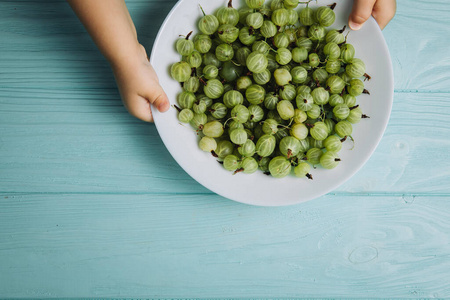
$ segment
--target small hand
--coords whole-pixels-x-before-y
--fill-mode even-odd
[[[167,111],[170,106],[168,98],[160,84],[157,76],[147,57],[144,46],[139,45],[136,56],[128,60],[123,62],[119,65],[112,65],[112,67],[119,91],[124,105],[130,114],[141,120],[148,122],[153,122],[153,117],[151,107],[153,105],[161,112]]]
[[[352,11],[349,17],[349,27],[353,30],[359,30],[366,21],[372,15],[377,22],[380,28],[383,29],[390,21],[394,17],[396,10],[396,0],[354,0]]]

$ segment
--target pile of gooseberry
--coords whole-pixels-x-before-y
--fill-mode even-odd
[[[335,4],[310,8],[309,3],[296,0],[273,0],[267,5],[264,0],[245,0],[246,6],[239,9],[234,8],[230,0],[228,6],[220,8],[212,14],[203,14],[198,23],[199,32],[191,38],[192,32],[176,40],[175,47],[182,59],[170,67],[171,78],[181,83],[182,90],[177,96],[178,120],[193,127],[198,136],[200,149],[212,153],[226,170],[233,172],[253,173],[259,170],[276,178],[280,178],[291,174],[312,179],[311,167],[335,168],[340,162],[339,153],[343,143],[352,133],[352,126],[366,117],[357,103],[357,96],[367,92],[363,81],[371,77],[365,73],[365,63],[355,56],[355,49],[344,34],[345,29],[326,29],[335,22]]]

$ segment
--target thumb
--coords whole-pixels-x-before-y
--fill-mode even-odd
[[[143,95],[149,102],[151,104],[159,110],[157,111],[163,112],[167,111],[170,107],[170,103],[168,97],[158,82],[153,82],[153,86],[148,92],[146,95]]]
[[[354,0],[354,1],[351,14],[350,14],[348,22],[349,22],[349,27],[353,30],[359,30],[371,15],[376,0]]]

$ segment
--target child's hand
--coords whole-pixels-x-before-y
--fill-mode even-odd
[[[394,17],[396,10],[396,0],[354,0],[353,8],[349,18],[349,26],[352,30],[356,30],[360,29],[370,16],[372,15],[377,22],[380,28],[383,29],[390,21]]]
[[[112,67],[121,96],[124,105],[130,114],[144,121],[153,122],[151,106],[154,105],[160,112],[164,112],[168,110],[170,106],[167,96],[160,85],[156,74],[147,57],[146,52],[143,46],[139,45],[139,48],[135,57],[123,62],[121,65],[112,65]]]

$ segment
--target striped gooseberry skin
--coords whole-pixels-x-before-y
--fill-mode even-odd
[[[223,84],[217,79],[212,79],[208,80],[205,87],[204,88],[204,92],[206,96],[212,99],[217,99],[223,95],[224,89]]]
[[[319,121],[315,123],[314,124],[313,126],[309,131],[312,137],[316,140],[321,141],[325,140],[328,136],[329,132],[328,133],[328,129],[324,122],[320,121]]]
[[[252,52],[253,51],[249,48],[247,47],[241,47],[236,51],[235,56],[235,57],[238,63],[243,66],[246,66],[246,62],[247,58]]]
[[[245,97],[250,104],[252,104],[256,105],[262,103],[264,100],[266,91],[265,90],[261,85],[256,84],[252,84],[252,85],[248,87],[245,93]]]
[[[289,46],[290,42],[290,40],[288,34],[284,32],[278,32],[274,37],[273,42],[274,46],[278,48],[285,48]]]
[[[285,7],[292,10],[298,6],[299,2],[298,0],[284,0],[283,3]]]
[[[232,108],[239,104],[243,104],[244,100],[242,93],[236,90],[233,90],[226,92],[223,97],[223,103],[226,107],[231,109]]]
[[[293,9],[287,9],[288,15],[288,20],[287,25],[295,25],[298,21],[299,20],[298,13]],[[286,1],[285,2],[286,4]]]
[[[318,165],[320,162],[320,158],[323,154],[322,150],[320,148],[314,147],[310,149],[309,149],[306,154],[307,161],[311,163],[313,165]]]
[[[229,44],[225,43],[221,43],[223,44],[218,45],[215,50],[215,53],[218,60],[223,62],[230,61],[234,56],[234,52],[233,47]]]
[[[326,64],[325,69],[328,73],[333,74],[337,74],[341,69],[341,62],[337,59],[328,59]]]
[[[313,42],[307,37],[298,37],[296,43],[297,47],[304,47],[308,52],[311,51],[311,50],[313,46]]]
[[[222,7],[217,10],[215,14],[216,17],[220,25],[221,24],[228,24],[234,26],[236,26],[239,22],[239,14],[238,10],[232,7],[230,2],[227,7]]]
[[[256,83],[260,85],[264,85],[268,83],[270,80],[272,76],[271,72],[267,69],[260,73],[253,73],[253,78],[255,82]]]
[[[316,87],[311,93],[312,96],[315,104],[319,105],[323,105],[329,102],[329,93],[325,88],[321,87]]]
[[[228,111],[227,107],[223,103],[217,102],[212,105],[209,110],[212,116],[217,119],[223,119],[226,115]]]
[[[217,30],[219,26],[219,22],[216,16],[212,15],[205,15],[200,19],[198,23],[198,27],[201,32],[205,34],[210,35],[214,34]]]
[[[309,7],[305,7],[299,11],[299,19],[300,23],[306,26],[310,26],[314,24],[315,20],[314,19],[314,11],[313,9]]]
[[[325,38],[326,43],[335,42],[333,43],[339,44],[344,43],[345,39],[345,36],[339,31],[335,29],[328,31]]]
[[[177,51],[180,55],[185,56],[191,54],[194,49],[195,49],[194,44],[191,40],[184,38],[179,38],[176,42],[175,46]]]
[[[265,0],[245,0],[246,5],[250,8],[255,9],[261,8],[264,4]]]
[[[279,122],[274,119],[270,118],[268,113],[268,118],[265,119],[262,126],[262,130],[264,134],[268,134],[272,135],[277,133],[278,129]]]
[[[281,65],[287,65],[292,59],[292,55],[291,51],[286,48],[278,48],[276,56],[276,61]]]
[[[318,68],[313,72],[312,76],[313,80],[317,83],[319,83],[322,85],[328,79],[329,75],[325,68]]]
[[[258,12],[256,12],[249,14],[246,18],[246,22],[248,26],[254,29],[258,29],[263,25],[264,19],[262,14]]]
[[[344,101],[343,97],[338,94],[331,94],[329,100],[329,104],[333,107],[337,105],[338,104],[343,104],[344,102]]]
[[[348,63],[354,58],[355,53],[355,49],[353,45],[351,44],[345,43],[347,44],[342,45],[340,50],[341,52],[340,58],[345,62]]]
[[[345,94],[344,96],[343,94],[343,98],[344,104],[345,104],[349,107],[352,107],[356,105],[356,97],[349,94]]]
[[[322,6],[318,8],[317,8],[315,12],[315,20],[322,26],[327,27],[332,25],[335,21],[336,16],[334,12],[330,7],[326,6]]]
[[[309,176],[310,168],[311,168],[309,164],[305,162],[301,162],[296,166],[294,168],[294,173],[296,177],[302,178],[308,176],[310,177],[308,178],[312,178],[310,174]]]
[[[249,113],[249,121],[254,122],[258,122],[262,120],[264,116],[264,111],[262,107],[258,105],[251,105],[248,107]]]
[[[239,105],[234,106],[232,110],[231,111],[231,117],[238,122],[242,124],[248,121],[250,114],[247,107],[241,104],[237,104]]]
[[[311,53],[308,55],[309,65],[314,68],[318,66],[319,66],[320,62],[320,59],[317,53]]]
[[[297,108],[294,111],[294,115],[293,119],[294,123],[302,123],[306,121],[307,119],[307,114],[303,111]]]
[[[306,48],[302,47],[297,47],[293,49],[292,48],[291,54],[292,52],[292,60],[295,62],[300,63],[307,59],[308,57],[308,52]]]
[[[333,109],[333,113],[336,118],[341,120],[345,119],[349,116],[350,112],[350,108],[345,104],[337,104]]]
[[[284,4],[284,0],[272,0],[270,3],[270,9],[273,11],[277,9],[284,8],[285,8]]]
[[[213,121],[206,123],[203,127],[202,133],[206,136],[213,138],[217,138],[221,136],[224,132],[224,129],[222,123],[219,121]]]
[[[180,111],[178,115],[178,120],[183,123],[189,123],[192,119],[194,117],[194,113],[191,109],[185,108]]]
[[[304,68],[301,66],[297,66],[293,68],[292,67],[290,74],[291,72],[292,78],[292,82],[297,83],[295,84],[300,84],[305,82],[307,78],[308,74],[308,73],[305,68]]]
[[[198,114],[194,113],[194,116],[189,123],[195,130],[202,130],[203,126],[207,123],[207,115],[203,113],[202,114]]]
[[[217,147],[217,143],[215,139],[207,136],[205,136],[201,138],[199,142],[199,148],[204,151],[206,152],[210,152],[215,151]]]
[[[333,169],[338,166],[338,165],[340,161],[336,152],[331,151],[327,151],[321,156],[320,160],[320,164],[323,168],[328,169]]]
[[[252,51],[255,52],[259,52],[265,55],[267,55],[269,52],[271,48],[269,44],[266,42],[261,40],[256,42],[252,45]]]
[[[340,47],[334,42],[328,42],[324,47],[323,49],[323,53],[328,56],[328,59],[337,59],[340,57],[341,51]]]
[[[323,146],[327,149],[325,150],[330,151],[339,152],[342,148],[342,142],[340,138],[338,136],[334,135],[330,135],[323,141]]]
[[[183,83],[183,89],[186,91],[194,93],[197,92],[200,86],[200,82],[198,78],[196,77],[190,77],[188,80]]]
[[[276,139],[274,135],[268,134],[264,134],[257,140],[256,147],[256,154],[257,154],[262,157],[266,157],[271,155],[275,149],[276,145]]]
[[[235,144],[237,145],[241,145],[244,144],[247,139],[248,136],[246,131],[244,130],[246,129],[234,129],[229,132],[230,141]]]
[[[191,92],[185,91],[184,91],[177,95],[177,101],[181,108],[183,109],[185,108],[192,109],[193,105],[196,100],[195,94]]]
[[[307,112],[307,111],[311,109],[314,102],[313,98],[311,94],[306,92],[299,92],[301,93],[297,93],[296,100],[296,104],[297,108]]]
[[[282,138],[279,144],[279,149],[282,154],[288,158],[298,155],[300,151],[300,143],[298,139],[292,136],[287,136],[283,138]]]
[[[201,53],[195,50],[190,54],[182,58],[189,64],[191,68],[197,68],[201,66],[202,62],[202,58]]]
[[[279,100],[279,98],[273,93],[267,93],[264,100],[264,107],[268,109],[268,110],[272,110],[276,109],[276,106]]]
[[[291,101],[295,99],[297,95],[296,89],[294,85],[290,84],[286,84],[288,85],[284,85],[279,91],[279,95],[281,99]]]
[[[236,89],[239,91],[245,91],[249,86],[253,84],[253,83],[250,77],[248,76],[242,76],[238,78],[236,82]]]
[[[365,65],[363,61],[361,59],[357,58],[354,58],[350,60],[346,67],[345,72],[351,77],[355,78],[362,77],[365,73]]]
[[[276,26],[273,22],[269,20],[265,20],[263,23],[263,24],[260,29],[260,32],[263,37],[267,38],[274,37],[278,31]]]
[[[253,44],[256,40],[256,35],[255,35],[251,32],[249,27],[242,27],[239,32],[239,33],[238,37],[241,43],[248,46]]]
[[[325,27],[322,26],[318,24],[315,24],[311,25],[308,31],[308,35],[311,40],[314,41],[320,41],[324,39],[326,34]]]
[[[340,94],[343,90],[345,87],[345,82],[340,77],[336,75],[331,75],[327,80],[327,85],[331,94]]]
[[[351,135],[353,130],[352,125],[349,121],[343,120],[341,121],[339,121],[335,126],[335,130],[336,134],[342,138],[346,137]]]
[[[201,34],[199,34],[194,37],[194,49],[203,54],[208,53],[212,46],[212,41],[209,35]]]
[[[203,69],[203,74],[206,79],[213,79],[217,77],[219,73],[219,71],[217,67],[213,65],[206,65]]]
[[[275,25],[280,26],[284,26],[288,23],[289,19],[289,14],[286,8],[280,8],[275,10],[274,10],[271,17],[271,20]]]
[[[250,72],[256,73],[260,73],[264,71],[267,67],[268,63],[267,57],[261,53],[256,51],[254,52],[253,52],[247,57],[246,64]]]
[[[276,156],[270,161],[269,166],[269,171],[271,175],[275,178],[281,178],[285,177],[290,174],[291,170],[291,166],[290,162],[286,157],[282,156]]]
[[[242,144],[238,147],[238,153],[244,157],[254,156],[256,147],[252,140],[247,138],[247,140]]]
[[[190,77],[192,72],[191,67],[188,63],[184,61],[179,61],[181,62],[174,63],[171,67],[170,73],[172,78],[177,81],[179,82],[183,82],[187,81]]]
[[[320,117],[321,113],[321,109],[319,105],[315,103],[313,103],[310,108],[310,109],[306,111],[307,114],[310,119],[316,119]]]
[[[241,162],[239,158],[236,155],[230,154],[224,157],[223,164],[224,168],[229,171],[234,171],[240,168],[241,164]]]
[[[226,156],[232,154],[234,149],[234,147],[232,143],[228,140],[220,140],[217,142],[217,146],[215,152],[217,154],[218,158],[223,160]]]
[[[226,43],[232,43],[237,40],[237,39],[239,35],[239,29],[236,27],[229,24],[224,24],[219,26],[217,33],[218,32],[219,39]]]
[[[364,83],[359,79],[353,79],[351,80],[350,80],[349,84],[347,87],[348,94],[349,94],[352,96],[356,97],[360,95],[361,95],[364,90]]]
[[[249,174],[251,174],[257,171],[259,166],[258,163],[255,158],[251,157],[246,157],[242,160],[241,164],[241,168],[242,168],[244,173]]]

